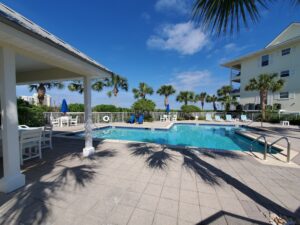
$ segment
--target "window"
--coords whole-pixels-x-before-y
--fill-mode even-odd
[[[290,52],[291,48],[285,48],[287,49],[283,49],[282,52],[282,56],[284,56],[290,54]]]
[[[261,66],[265,66],[269,65],[269,55],[263,55],[262,57]]]
[[[280,92],[280,99],[288,99],[289,97],[289,92]]]
[[[280,74],[280,77],[288,77],[290,74],[289,70],[284,70],[286,71],[282,71]]]

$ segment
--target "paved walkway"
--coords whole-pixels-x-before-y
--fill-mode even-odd
[[[267,224],[270,212],[296,217],[300,217],[300,169],[281,167],[267,166],[259,163],[251,157],[228,152],[227,153],[165,148],[159,145],[109,142],[95,143],[97,147],[97,152],[93,158],[85,159],[81,157],[81,152],[84,145],[84,141],[59,138],[55,138],[53,150],[44,150],[43,161],[34,161],[26,164],[24,170],[27,180],[27,185],[13,193],[0,195],[0,224],[84,224],[153,225],[223,224]]]

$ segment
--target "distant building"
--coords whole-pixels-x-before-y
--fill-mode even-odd
[[[289,111],[300,111],[300,31],[300,23],[293,23],[289,26],[263,49],[236,59],[222,65],[231,69],[231,76],[230,80],[232,85],[235,88],[231,94],[239,98],[241,103],[244,107],[245,110],[254,110],[256,105],[260,104],[259,92],[253,92],[245,91],[245,87],[251,78],[256,78],[259,74],[268,73],[277,73],[279,77],[285,80],[284,88],[280,91],[275,93],[269,93],[267,101],[268,105],[280,104],[282,109]]]
[[[39,104],[38,95],[36,92],[35,94],[32,95],[34,96],[21,96],[20,98],[28,102],[33,105],[37,105]],[[51,107],[49,106],[53,105],[51,103],[51,98],[52,100],[51,96],[46,94],[43,102],[43,105]]]

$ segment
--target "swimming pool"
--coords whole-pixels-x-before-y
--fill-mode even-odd
[[[155,129],[155,130],[135,128],[123,128],[119,127],[113,128],[112,127],[93,130],[93,138],[134,141],[173,145],[195,147],[211,149],[224,150],[249,151],[251,146],[251,140],[235,133],[236,130],[246,129],[245,128],[230,126],[207,125],[175,124],[168,130]],[[263,146],[259,144],[255,144],[253,150],[256,151],[263,151]],[[78,133],[77,136],[84,136],[84,133]]]

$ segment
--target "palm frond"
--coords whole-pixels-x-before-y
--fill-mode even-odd
[[[193,18],[197,23],[201,23],[204,29],[211,28],[212,33],[216,33],[218,36],[222,33],[226,34],[228,31],[232,34],[235,30],[240,31],[241,24],[247,27],[248,25],[248,19],[255,23],[259,20],[260,16],[260,7],[267,8],[267,2],[272,0],[211,0],[195,0],[192,14]]]

